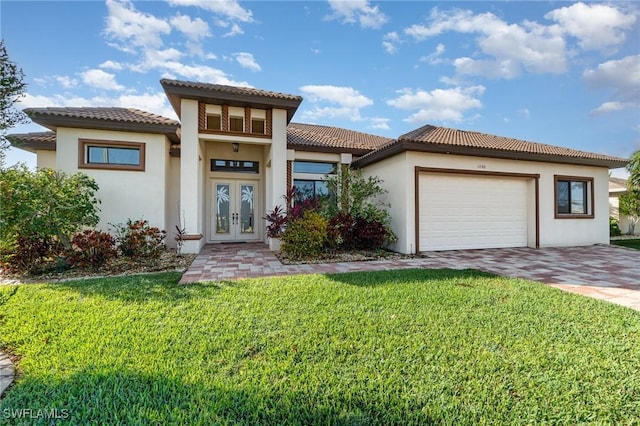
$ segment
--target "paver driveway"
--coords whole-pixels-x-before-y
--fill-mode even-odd
[[[273,276],[310,273],[336,273],[358,271],[369,271],[404,268],[430,268],[477,269],[501,275],[528,279],[541,282],[554,287],[623,305],[640,311],[640,251],[614,246],[599,245],[595,246],[533,249],[529,248],[495,249],[429,252],[420,257],[371,261],[292,265],[283,265],[263,243],[244,244],[206,245],[182,278],[181,283],[212,280],[217,281],[250,277]]]

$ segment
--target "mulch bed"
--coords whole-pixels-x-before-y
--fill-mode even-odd
[[[161,254],[160,258],[151,260],[147,259],[134,261],[130,259],[120,257],[97,269],[91,268],[73,268],[61,271],[50,271],[37,274],[21,274],[13,273],[0,269],[0,283],[6,284],[62,281],[76,279],[93,278],[109,276],[171,271],[178,271],[183,272],[189,267],[197,255],[195,254],[184,254],[178,255],[173,251],[166,251]]]
[[[389,260],[415,258],[422,257],[419,255],[408,255],[385,250],[353,250],[355,251],[328,253],[323,256],[316,258],[300,260],[296,259],[291,259],[281,252],[276,252],[276,256],[284,265],[304,264],[327,263],[353,262],[360,261]]]

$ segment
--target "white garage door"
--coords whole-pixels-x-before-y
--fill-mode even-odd
[[[522,179],[474,175],[464,175],[431,173],[422,173],[419,179],[419,247],[420,251],[488,248],[521,247],[527,246],[528,241],[527,206],[528,180]]]

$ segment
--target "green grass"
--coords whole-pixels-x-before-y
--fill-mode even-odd
[[[611,244],[635,249],[640,250],[640,239],[625,239],[623,240],[615,240],[611,241]]]
[[[450,424],[636,424],[640,418],[640,314],[629,309],[567,293],[530,282],[497,277],[475,271],[409,270],[324,276],[313,275],[177,286],[178,273],[90,280],[48,285],[0,286],[0,346],[19,357],[20,379],[0,402],[0,424],[49,424],[49,419],[16,419],[10,410],[58,410],[69,424]]]

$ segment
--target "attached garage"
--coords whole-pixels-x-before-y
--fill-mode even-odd
[[[476,172],[418,168],[416,172],[416,213],[417,243],[418,251],[520,247],[536,245],[537,201],[535,188],[537,180],[537,175]]]

